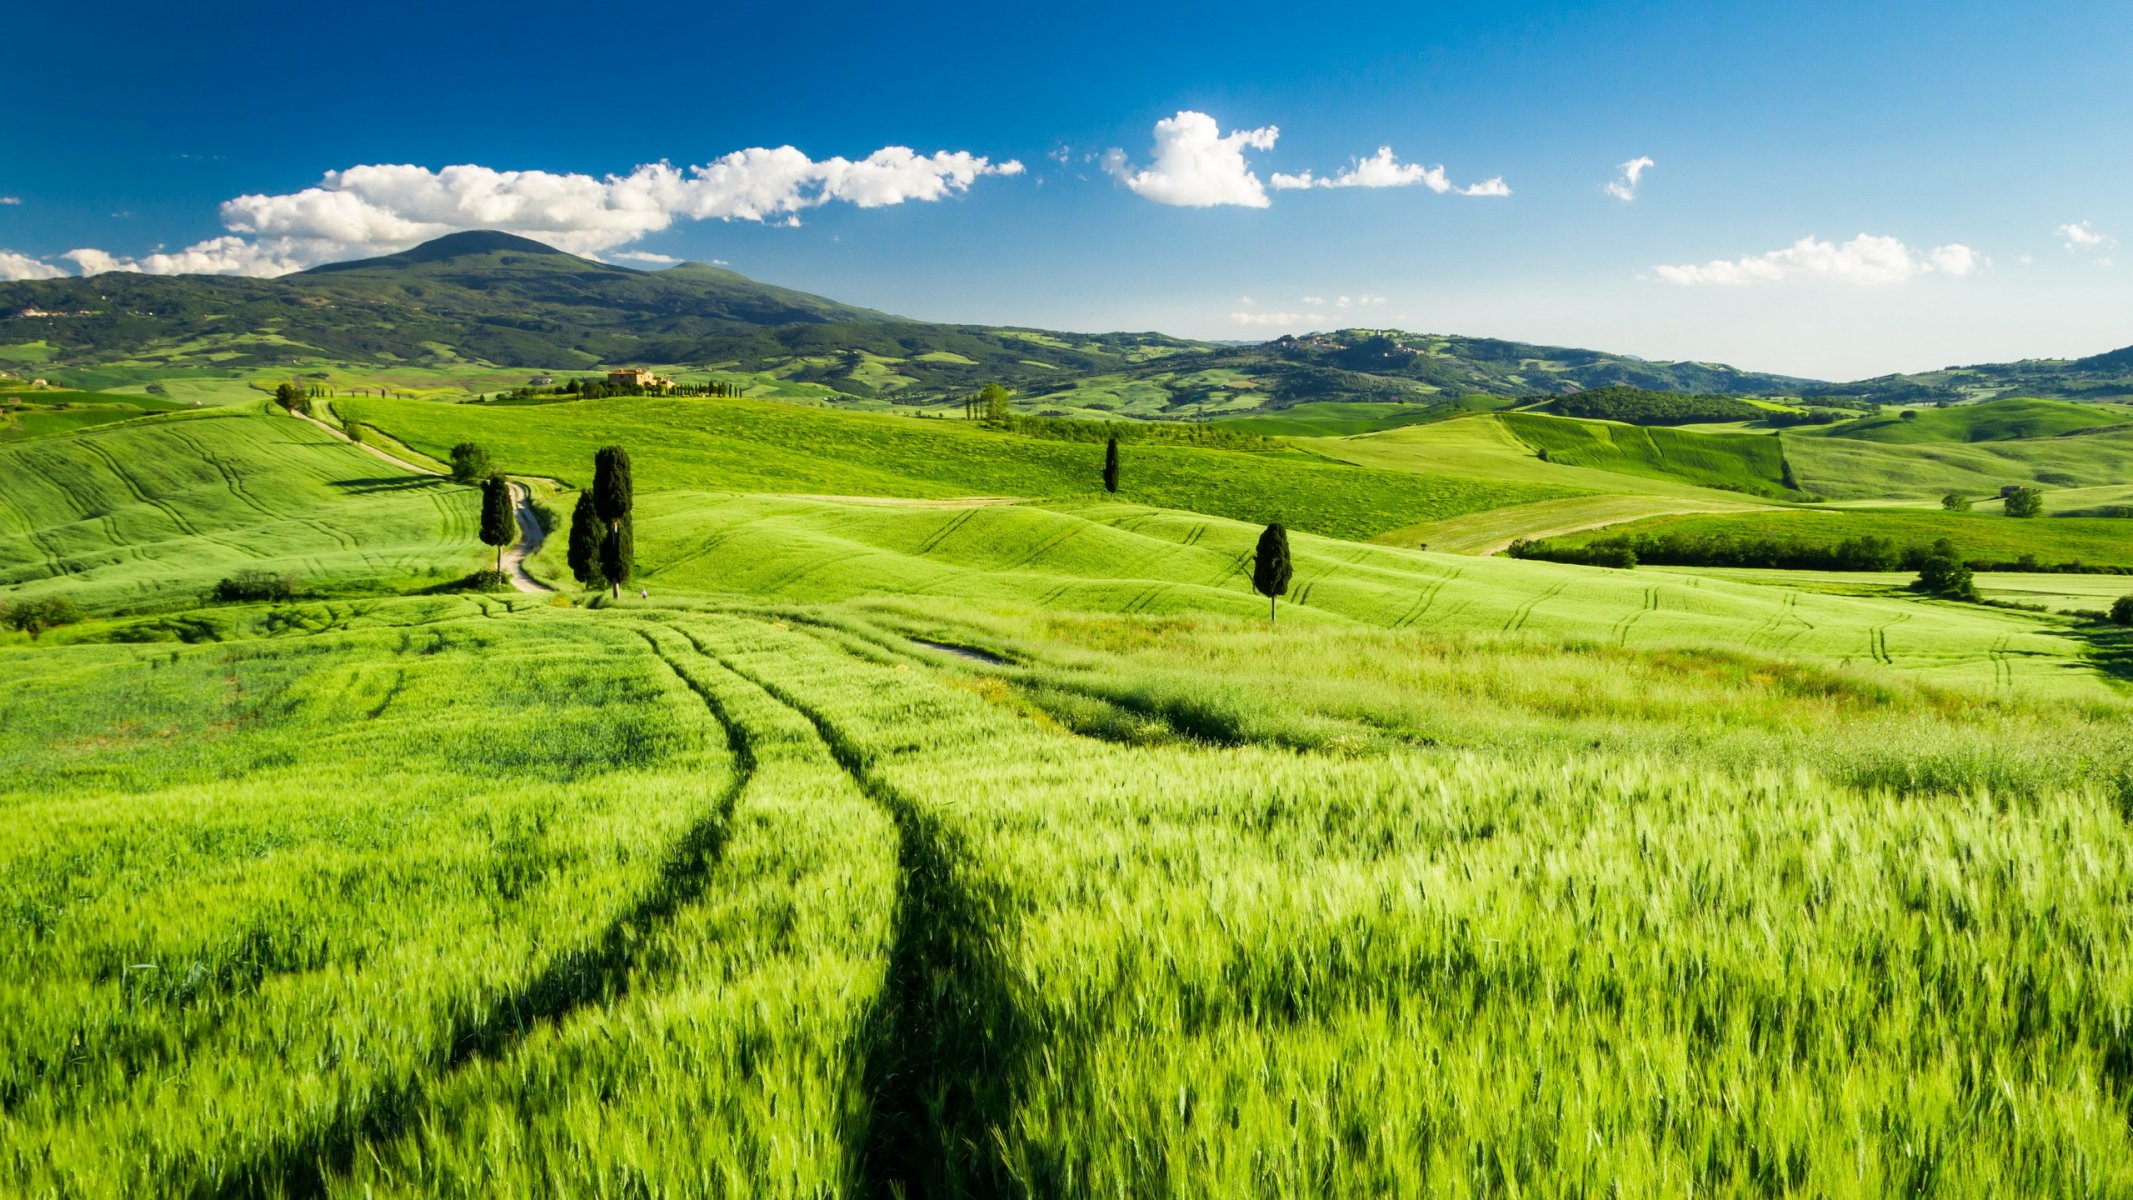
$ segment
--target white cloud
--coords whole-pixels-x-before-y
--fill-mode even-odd
[[[2116,238],[2095,230],[2090,221],[2084,220],[2079,222],[2059,226],[2055,231],[2056,235],[2064,239],[2066,248],[2070,251],[2079,250],[2106,250],[2116,245]]]
[[[1916,254],[1895,237],[1861,234],[1842,245],[1807,237],[1784,249],[1733,260],[1715,260],[1704,264],[1662,265],[1653,269],[1660,280],[1683,286],[1708,285],[1732,286],[1793,280],[1819,280],[1871,286],[1900,283],[1927,271],[1960,276],[1969,273],[1982,261],[1971,248],[1958,244],[1939,246]]]
[[[1234,312],[1229,315],[1231,321],[1240,325],[1259,326],[1299,327],[1307,323],[1322,322],[1326,320],[1324,314],[1312,313],[1270,312],[1255,313],[1251,312]]]
[[[1301,302],[1307,306],[1316,307],[1323,307],[1328,303],[1324,297],[1310,296],[1301,297]]]
[[[1453,193],[1469,196],[1509,196],[1511,191],[1500,177],[1462,188],[1453,186],[1443,165],[1426,167],[1416,163],[1400,163],[1389,147],[1381,146],[1374,155],[1351,162],[1350,166],[1329,177],[1317,177],[1308,169],[1298,174],[1274,173],[1269,180],[1279,190],[1318,188],[1383,188],[1421,185],[1438,194]]]
[[[623,251],[610,254],[608,257],[619,260],[660,265],[674,265],[684,261],[677,257],[645,251]]]
[[[7,195],[5,196],[0,196],[0,206],[18,206],[22,204],[22,200],[18,196]]]
[[[49,279],[64,277],[67,273],[60,268],[27,256],[7,251],[0,251],[0,281],[15,281]]]
[[[452,232],[491,228],[530,237],[574,253],[593,255],[632,243],[681,219],[742,220],[796,226],[801,211],[837,201],[868,209],[940,199],[967,191],[979,177],[1020,175],[1025,168],[1014,159],[997,163],[962,150],[921,155],[905,147],[886,147],[856,161],[839,156],[817,161],[789,146],[741,150],[685,170],[664,162],[639,166],[625,175],[594,176],[540,171],[503,171],[467,163],[435,170],[413,165],[370,164],[327,173],[318,185],[294,193],[241,195],[221,205],[221,217],[230,234],[171,253],[132,259],[86,249],[67,254],[87,275],[110,270],[271,275],[339,259],[394,252]]]
[[[1275,125],[1223,134],[1214,118],[1204,113],[1186,110],[1157,122],[1154,127],[1153,161],[1146,169],[1134,170],[1123,151],[1114,149],[1104,154],[1103,167],[1136,194],[1160,204],[1189,207],[1237,206],[1263,208],[1271,204],[1264,187],[1243,157],[1245,149],[1271,150],[1280,134]]]
[[[1604,193],[1624,201],[1635,201],[1642,174],[1654,165],[1654,160],[1648,156],[1640,156],[1618,165],[1618,178],[1603,185]]]

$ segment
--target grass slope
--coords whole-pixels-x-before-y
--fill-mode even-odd
[[[61,593],[92,610],[184,603],[235,571],[254,568],[296,574],[301,587],[331,591],[390,590],[465,574],[484,558],[476,533],[476,490],[401,472],[300,420],[231,408],[107,427],[0,447],[0,533],[0,585],[23,594]]]
[[[1978,497],[1995,496],[2004,484],[2024,484],[2055,488],[2119,486],[2133,479],[2133,428],[2115,427],[2098,432],[2038,439],[1967,443],[1939,441],[1895,444],[1851,438],[1787,435],[1784,447],[1801,485],[1811,494],[1838,500],[1901,497],[1934,500],[1951,491]]]
[[[825,601],[883,595],[921,597],[935,603],[1114,614],[1264,616],[1266,602],[1249,588],[1247,563],[1258,531],[1248,524],[1106,501],[964,507],[865,505],[776,497],[663,493],[640,497],[637,535],[642,577],[655,595],[715,591]],[[2082,665],[2085,648],[2055,623],[2023,614],[1908,599],[1789,595],[1765,587],[1496,559],[1460,558],[1297,535],[1291,542],[1297,568],[1282,621],[1428,631],[1432,634],[1523,633],[1635,647],[1724,646],[1831,662],[1881,663],[1952,686],[2094,693],[2101,687]]]
[[[638,458],[637,482],[643,490],[720,490],[926,498],[977,495],[1038,497],[1084,495],[1097,491],[1104,447],[1008,434],[961,422],[856,414],[739,400],[616,399],[522,408],[495,408],[359,398],[335,401],[337,409],[380,427],[425,453],[439,456],[460,440],[481,442],[509,470],[586,484],[594,451],[606,444],[622,444]],[[1126,452],[1123,493],[1138,501],[1259,522],[1281,521],[1304,531],[1363,539],[1408,524],[1563,494],[1541,485],[1437,476],[1354,467],[1299,453],[1254,453],[1136,444]]]
[[[1546,453],[1548,461],[1687,483],[1776,499],[1797,498],[1783,483],[1784,449],[1779,438],[1763,435],[1702,433],[1554,417],[1529,413],[1506,413],[1499,418],[1507,430],[1536,451]]]
[[[2038,399],[2003,399],[1939,409],[1916,410],[1900,416],[1879,416],[1836,424],[1814,431],[1817,435],[1898,444],[1941,442],[1971,443],[2051,438],[2133,423],[2133,411],[2118,405],[2084,404]]]

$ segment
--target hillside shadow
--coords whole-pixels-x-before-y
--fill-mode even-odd
[[[2133,684],[2133,629],[2099,621],[2092,624],[2078,625],[2068,630],[2069,635],[2082,642],[2086,649],[2089,664],[2108,677],[2118,682]]]

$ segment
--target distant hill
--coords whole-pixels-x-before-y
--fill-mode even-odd
[[[1804,391],[1805,398],[1851,398],[1889,404],[1914,404],[2033,397],[2068,400],[2133,400],[2133,346],[2075,360],[2036,360],[1946,368],[1940,371],[1883,376],[1849,383],[1821,385]]]
[[[1835,424],[1818,431],[1826,436],[1899,444],[1994,442],[2061,437],[2133,424],[2133,411],[2113,406],[2025,398],[1988,401],[1939,409],[1924,409],[1898,416],[1877,416]]]
[[[2080,399],[2133,393],[2133,348],[2072,363],[2023,363],[1838,385],[1697,362],[1659,362],[1605,352],[1445,334],[1351,328],[1253,344],[1207,343],[1150,333],[1089,334],[922,322],[760,282],[721,267],[692,263],[650,272],[601,263],[502,232],[466,232],[383,257],[323,266],[274,279],[110,273],[89,278],[0,283],[0,358],[76,384],[84,367],[123,372],[131,379],[176,371],[244,372],[329,365],[486,366],[562,371],[628,364],[717,368],[821,385],[850,396],[903,403],[937,401],[1001,381],[1045,412],[1146,417],[1268,414],[1315,402],[1437,404],[1470,396],[1542,399],[1615,386],[1664,393],[1916,401],[2023,393]]]

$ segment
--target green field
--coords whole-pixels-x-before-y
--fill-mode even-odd
[[[1987,591],[2046,611],[1922,599],[1898,578],[1570,566],[1479,555],[1504,539],[1619,522],[2026,538],[2095,557],[2133,521],[1772,504],[1784,452],[1810,441],[1911,457],[1932,446],[1653,429],[1510,412],[1226,450],[1127,438],[1120,494],[1099,490],[1102,443],[760,400],[612,400],[509,406],[339,395],[325,415],[358,417],[372,446],[436,461],[471,439],[565,514],[604,444],[633,454],[636,573],[622,596],[443,593],[487,557],[474,490],[406,471],[254,400],[0,445],[0,601],[65,595],[86,619],[0,642],[0,1194],[33,1196],[907,1196],[2132,1195],[2133,634],[2086,616],[2115,598],[2078,576],[1980,577]],[[1289,522],[1295,573],[1273,625],[1248,576],[1262,522]],[[205,604],[214,581],[247,567],[294,574],[314,596],[280,603]],[[2089,507],[2121,500],[2123,478],[2074,494]],[[565,537],[527,561],[561,579]]]
[[[1824,511],[1775,511],[1663,516],[1562,536],[1561,543],[1577,546],[1609,538],[1649,535],[1720,536],[1736,539],[1763,540],[1826,548],[1848,539],[1876,536],[1904,546],[1928,547],[1945,538],[1963,559],[1974,562],[2013,563],[2027,555],[2046,566],[2073,563],[2133,569],[2133,520],[2122,518],[2068,517],[2011,518],[1991,511],[1962,513],[1903,509],[1832,509]]]
[[[2133,409],[2117,404],[2083,404],[2052,400],[2004,399],[1975,404],[1909,411],[1897,415],[1877,416],[1821,427],[1812,431],[1821,436],[1901,444],[1940,442],[1970,443],[2051,438],[2133,424]]]
[[[17,595],[63,595],[90,610],[186,606],[223,578],[247,569],[291,574],[307,589],[358,594],[420,586],[462,576],[479,565],[484,553],[474,534],[478,504],[474,490],[400,472],[302,421],[232,408],[93,429],[0,447],[0,586]]]
[[[1537,452],[1545,453],[1548,462],[1688,483],[1775,499],[1799,499],[1783,482],[1784,447],[1778,437],[1737,433],[1702,433],[1509,412],[1499,417],[1508,431]]]
[[[615,399],[526,408],[498,409],[361,398],[337,403],[337,409],[383,428],[425,453],[439,456],[462,439],[485,443],[508,470],[583,483],[597,447],[612,442],[658,445],[638,477],[648,490],[717,490],[922,498],[966,496],[1077,496],[1098,492],[1103,446],[1008,434],[950,420],[926,421],[735,400]],[[1366,538],[1404,525],[1562,494],[1543,485],[1350,467],[1305,454],[1257,454],[1162,445],[1132,446],[1122,494],[1144,503],[1263,522],[1276,521],[1330,536]]]

